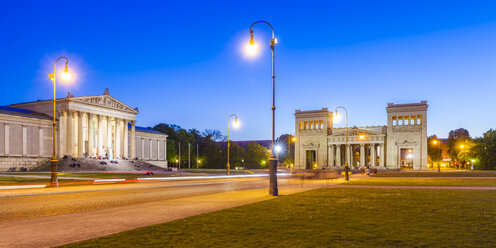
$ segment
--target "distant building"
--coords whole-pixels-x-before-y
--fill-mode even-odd
[[[159,166],[165,167],[167,163],[166,158],[166,149],[167,135],[145,128],[135,126],[138,109],[130,107],[109,95],[107,88],[103,95],[75,97],[69,93],[65,98],[56,99],[56,153],[59,158],[66,155],[74,157],[89,156],[96,156],[109,157],[109,159],[138,158]],[[6,170],[12,167],[23,167],[30,168],[46,161],[52,156],[53,118],[53,100],[39,100],[38,101],[15,104],[0,108],[0,170]]]
[[[348,127],[348,141],[346,146],[346,128],[333,128],[333,113],[324,108],[320,110],[305,111],[295,110],[295,132],[296,136],[295,153],[295,169],[311,169],[328,168],[332,169],[343,168],[346,161],[351,168],[367,167],[382,169],[394,169],[409,168],[415,170],[425,170],[427,166],[427,110],[428,106],[426,100],[419,103],[401,104],[388,103],[387,109],[387,126]],[[344,117],[344,110],[340,115]]]

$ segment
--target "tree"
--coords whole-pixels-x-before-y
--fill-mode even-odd
[[[440,147],[441,145],[441,143],[439,139],[436,135],[433,135],[428,137],[428,155],[431,159],[433,162],[437,162],[441,161],[442,157],[442,151]],[[436,141],[436,144],[434,144],[434,141]]]
[[[485,133],[484,133],[482,137],[477,139],[474,148],[474,157],[476,157],[475,162],[475,168],[485,170],[492,170],[496,169],[496,130],[491,129]]]
[[[268,150],[264,147],[255,142],[253,142],[248,144],[246,148],[245,165],[246,168],[267,168],[268,164],[269,154]]]
[[[459,161],[458,155],[461,149],[461,145],[465,144],[466,140],[470,140],[470,136],[468,131],[466,129],[460,128],[459,129],[453,130],[449,132],[447,143],[448,147],[448,155],[449,153],[451,159],[457,161]]]

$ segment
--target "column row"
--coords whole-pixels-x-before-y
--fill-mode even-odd
[[[76,111],[59,111],[59,156],[68,155],[75,157],[83,156],[102,157],[106,157],[110,159],[127,158],[135,156],[133,152],[134,143],[134,139],[131,139],[131,154],[129,154],[129,147],[128,126],[129,120],[108,116]],[[131,136],[134,136],[135,129],[134,121],[131,121],[132,127],[132,132]]]
[[[382,143],[379,144],[373,143],[369,144],[332,144],[328,146],[328,167],[344,167],[346,163],[350,167],[354,168],[371,166],[372,167],[384,167],[384,144]]]

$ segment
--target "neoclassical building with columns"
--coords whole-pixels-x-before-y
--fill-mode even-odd
[[[56,117],[57,121],[56,142],[56,149],[58,158],[68,155],[74,157],[92,156],[108,157],[108,159],[120,159],[137,158],[162,167],[167,166],[166,155],[167,135],[153,130],[141,127],[136,127],[136,116],[139,112],[137,108],[132,108],[111,96],[107,88],[102,95],[75,97],[69,93],[65,98],[56,99]],[[39,100],[38,101],[15,104],[0,108],[0,170],[22,166],[29,168],[49,159],[52,154],[52,135],[53,100]]]
[[[346,143],[346,128],[333,128],[333,113],[326,108],[319,110],[304,111],[296,110],[295,115],[295,132],[296,136],[295,153],[295,169],[343,169],[346,161],[351,168],[361,168],[366,167],[387,170],[407,169],[420,170],[425,170],[427,163],[427,110],[428,106],[426,100],[418,103],[400,104],[387,103],[387,125],[383,126],[349,127],[347,131],[348,140]]]

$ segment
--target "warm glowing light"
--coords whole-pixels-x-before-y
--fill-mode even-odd
[[[411,153],[412,153],[412,149],[409,149],[408,152]]]
[[[176,160],[176,164],[178,162],[177,158]]]
[[[276,153],[279,153],[282,149],[280,145],[276,145],[275,148]]]
[[[237,129],[238,127],[239,129],[240,123],[237,118],[236,116],[234,123],[233,121],[233,127]]]
[[[296,137],[293,137],[292,140],[294,143],[296,141]]]
[[[474,163],[475,161],[476,160],[472,159],[471,162]]]
[[[256,44],[248,44],[247,46],[246,44],[245,50],[248,55],[252,55],[252,56],[256,54],[258,50],[258,48]]]
[[[366,137],[364,135],[360,135],[359,137],[360,139],[364,139]]]
[[[333,117],[333,121],[336,122],[340,122],[341,120],[341,115],[337,115],[339,114],[336,112]]]
[[[434,139],[433,144],[437,144],[437,140],[435,140]]]
[[[265,165],[266,161],[264,160],[261,161],[262,165]]]
[[[71,79],[71,75],[68,70],[67,65],[67,63],[66,63],[64,71],[61,75],[62,79],[66,81],[67,81]]]
[[[464,148],[464,145],[460,145],[460,148]]]
[[[201,161],[199,160],[196,162],[201,163]]]

